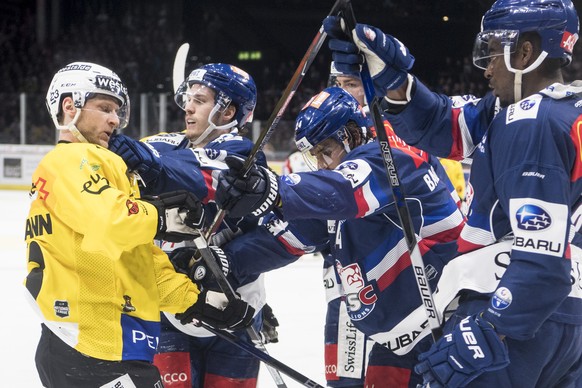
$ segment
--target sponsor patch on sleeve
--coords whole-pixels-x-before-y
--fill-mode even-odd
[[[341,173],[345,179],[351,182],[353,188],[360,186],[372,172],[370,165],[362,160],[352,160],[341,163],[334,171]]]
[[[565,248],[565,241],[568,212],[567,205],[552,203],[532,198],[516,198],[510,200],[510,219],[515,238],[514,239],[513,249],[521,251],[549,255],[559,257],[563,256]]]

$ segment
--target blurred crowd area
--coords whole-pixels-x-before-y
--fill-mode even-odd
[[[218,8],[201,9],[193,20],[176,22],[176,13],[185,12],[184,6],[177,11],[165,3],[144,1],[79,1],[67,3],[67,10],[58,12],[61,17],[58,26],[48,25],[44,34],[39,34],[39,20],[35,2],[8,0],[17,6],[10,16],[0,19],[0,51],[2,55],[0,102],[3,108],[0,112],[0,143],[20,143],[21,94],[26,93],[26,144],[52,144],[55,140],[55,131],[44,104],[45,94],[54,73],[69,62],[81,60],[98,63],[116,71],[129,88],[132,104],[132,118],[126,133],[137,137],[140,133],[137,129],[141,110],[147,110],[149,114],[160,109],[155,104],[140,106],[140,94],[154,95],[167,94],[168,128],[157,128],[152,119],[151,132],[182,130],[183,115],[173,102],[172,83],[172,69],[175,53],[182,42],[187,41],[191,44],[187,66],[188,71],[208,62],[226,62],[234,64],[249,72],[255,80],[259,94],[254,119],[266,125],[276,104],[295,71],[313,36],[296,48],[297,54],[283,56],[280,50],[260,61],[241,61],[231,55],[218,55],[211,49],[222,45],[222,39],[233,46],[233,24],[240,30],[243,24],[235,25],[233,20],[225,19]],[[455,50],[443,50],[443,55],[434,55],[434,46],[430,43],[424,43],[432,47],[429,61],[413,43],[411,50],[418,60],[412,71],[433,90],[449,95],[466,94],[482,95],[488,90],[482,71],[472,65],[470,48]],[[328,85],[330,54],[325,43],[293,98],[277,130],[273,132],[268,149],[274,152],[276,156],[285,155],[294,149],[293,136],[293,121],[299,111],[310,97]],[[359,14],[377,16],[379,8],[392,17],[414,19],[416,14],[423,15],[436,12],[434,2],[409,0],[406,7],[398,6],[401,2],[394,0],[385,0],[376,2],[363,2]],[[574,63],[564,70],[566,81],[582,78],[582,44],[577,44]],[[481,12],[490,5],[491,1],[464,2],[473,6],[470,11]],[[302,1],[293,0],[284,3],[300,16]],[[455,45],[452,40],[439,39],[433,44],[444,46]],[[316,15],[309,19],[313,31],[317,32],[317,21],[320,16]],[[188,35],[183,31],[195,28],[199,33]],[[231,46],[225,45],[223,53],[232,51]],[[408,45],[406,36],[397,36]],[[278,0],[268,6],[276,9]],[[231,35],[222,34],[227,28]]]

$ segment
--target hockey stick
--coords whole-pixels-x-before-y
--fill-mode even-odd
[[[200,322],[200,326],[220,337],[228,341],[243,350],[256,357],[267,365],[275,368],[306,387],[315,388],[324,388],[324,387],[315,382],[266,353],[262,352],[249,343],[235,336],[231,333],[226,331],[216,329],[204,323]]]
[[[237,296],[216,262],[212,253],[208,247],[206,240],[200,236],[199,240],[195,239],[195,243],[201,254],[207,266],[217,280],[218,284],[229,300],[237,297]],[[183,81],[185,76],[185,69],[189,47],[189,43],[183,43],[177,51],[173,66],[173,84],[175,94]],[[266,354],[267,352],[260,336],[254,328],[250,327],[247,331],[252,340],[261,351]],[[278,388],[287,388],[279,372],[267,364],[267,368]]]
[[[327,36],[323,29],[322,25],[308,48],[287,86],[276,105],[263,130],[256,141],[253,148],[246,159],[242,169],[243,173],[242,177],[246,177],[251,167],[256,160],[256,155],[264,146],[269,140],[274,130],[277,126],[289,103],[297,90],[307,71],[315,58]],[[211,225],[208,229],[206,236],[208,240],[214,234],[225,215],[224,210],[219,209]],[[328,15],[336,15],[345,5],[346,0],[336,0]]]
[[[436,308],[428,280],[426,276],[424,262],[417,243],[415,231],[403,188],[399,178],[388,136],[385,128],[379,100],[375,93],[372,80],[367,63],[364,62],[361,71],[361,75],[366,97],[369,102],[370,111],[377,134],[377,138],[393,197],[407,245],[416,281],[425,310],[434,342],[442,336],[442,326],[440,317]],[[342,15],[346,24],[348,38],[353,40],[351,33],[355,28],[356,22],[350,0],[346,0],[347,4]]]
[[[178,49],[174,60],[173,69],[173,76],[172,80],[174,93],[176,93],[179,87],[185,78],[185,73],[187,57],[189,49],[189,43],[184,43]]]
[[[209,247],[207,241],[202,234],[193,240],[194,242],[208,268],[214,277],[220,288],[229,301],[239,298],[230,284],[216,261],[214,255]],[[252,341],[255,345],[254,349],[257,353],[261,353],[269,357],[270,357],[259,333],[255,330],[253,326],[249,326],[246,330]],[[270,364],[266,364],[268,370],[276,384],[277,387],[282,388],[288,388],[284,381],[278,370],[270,366]],[[260,356],[256,358],[263,360]]]

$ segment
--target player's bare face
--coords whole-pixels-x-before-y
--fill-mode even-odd
[[[358,102],[361,106],[365,106],[365,95],[363,85],[361,79],[356,77],[344,76],[336,76],[336,85],[351,94]]]
[[[81,133],[89,143],[96,144],[107,148],[109,140],[115,129],[119,126],[120,122],[117,112],[119,108],[118,101],[112,97],[99,95],[90,99],[85,103],[76,125]]]
[[[492,90],[494,95],[499,98],[502,107],[506,107],[514,102],[514,74],[508,70],[505,64],[503,52],[503,46],[498,42],[491,42],[489,49],[490,53],[492,56],[488,65],[484,73],[485,78],[489,79],[489,86]]]
[[[345,154],[345,150],[343,146],[337,141],[333,139],[327,139],[320,143],[312,149],[310,151],[311,156],[317,160],[317,169],[325,169],[330,170],[334,169],[341,163],[342,159]]]
[[[194,140],[200,136],[209,126],[209,116],[215,105],[215,92],[206,86],[201,84],[193,84],[190,88],[186,96],[185,111],[186,135],[190,140]],[[213,119],[216,124],[220,125],[220,118],[215,116]]]

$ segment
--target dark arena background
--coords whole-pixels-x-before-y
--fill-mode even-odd
[[[223,62],[236,65],[250,73],[257,84],[259,95],[250,136],[259,133],[332,5],[332,0],[303,1],[297,0],[175,0],[163,1],[141,0],[3,0],[0,5],[0,48],[2,63],[0,74],[0,102],[3,108],[0,114],[0,144],[54,144],[55,136],[52,123],[45,109],[44,97],[53,73],[67,63],[78,60],[95,62],[114,69],[130,89],[132,112],[127,134],[138,137],[159,132],[181,130],[182,114],[173,102],[172,83],[172,66],[176,50],[184,41],[190,44],[187,71],[208,62]],[[407,45],[416,59],[413,71],[434,90],[450,94],[483,94],[488,88],[481,71],[471,64],[471,54],[474,36],[479,30],[481,16],[494,0],[353,0],[352,4],[358,21],[376,26],[395,36]],[[309,97],[327,85],[331,55],[325,43],[298,90],[266,149],[271,160],[282,160],[293,148],[293,119]],[[567,81],[582,77],[582,44],[577,45],[575,62],[566,71]],[[582,0],[574,0],[576,7],[582,9]]]

